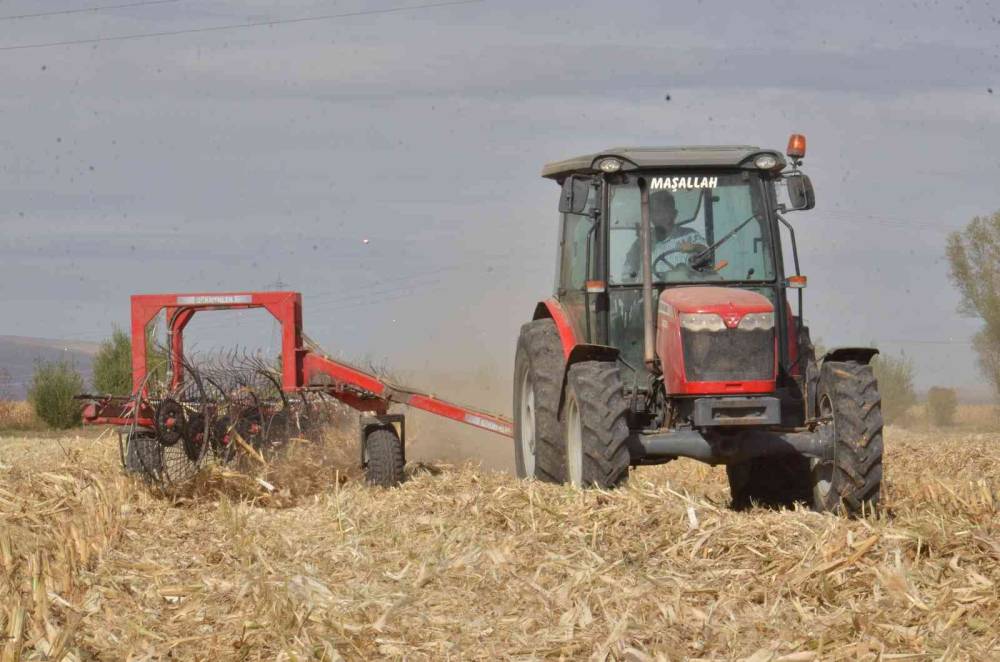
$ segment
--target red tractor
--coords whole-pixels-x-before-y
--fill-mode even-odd
[[[802,316],[802,287],[794,230],[781,214],[814,207],[813,185],[799,167],[805,154],[805,137],[795,134],[788,143],[787,158],[778,151],[749,146],[617,148],[545,165],[542,175],[561,184],[558,273],[554,296],[537,304],[532,321],[522,326],[516,353],[514,383],[514,427],[516,463],[519,476],[609,489],[624,484],[632,466],[664,463],[682,456],[726,467],[734,505],[808,503],[818,511],[868,512],[877,505],[881,485],[883,444],[880,395],[870,363],[877,349],[841,346],[817,358]],[[792,252],[792,275],[786,269],[783,239]],[[796,306],[790,304],[788,289],[796,290]]]

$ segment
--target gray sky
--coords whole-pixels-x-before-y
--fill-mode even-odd
[[[838,2],[713,3],[496,1],[278,25],[89,44],[17,49],[4,47],[414,6],[421,0],[337,1],[188,0],[106,11],[0,21],[0,151],[0,294],[4,303],[0,334],[97,340],[128,319],[128,295],[140,292],[258,289],[281,282],[304,293],[305,331],[336,353],[378,357],[404,370],[490,366],[507,375],[518,329],[553,283],[557,188],[538,176],[543,162],[619,144],[749,143],[781,148],[793,130],[809,137],[806,167],[817,189],[817,209],[793,215],[808,285],[806,309],[814,335],[828,345],[875,341],[885,351],[914,357],[919,385],[980,383],[968,339],[978,323],[959,317],[941,249],[947,232],[1000,207],[1000,22],[1000,12],[981,2]],[[268,344],[276,332],[262,314],[197,318],[191,328],[197,343]],[[120,4],[109,0],[4,0],[0,16]]]

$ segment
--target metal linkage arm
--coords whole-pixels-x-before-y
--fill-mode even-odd
[[[359,410],[385,413],[389,403],[401,404],[508,437],[513,437],[512,422],[504,417],[474,408],[440,399],[432,395],[393,385],[378,377],[346,363],[306,350],[302,363],[307,387],[324,386],[332,396]]]

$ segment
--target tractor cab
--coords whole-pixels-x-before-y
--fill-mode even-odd
[[[730,393],[761,389],[760,360],[765,354],[774,358],[778,375],[770,374],[770,381],[788,385],[790,376],[801,373],[796,363],[801,312],[790,307],[786,290],[800,286],[801,278],[786,280],[779,212],[793,207],[786,198],[785,157],[778,152],[751,146],[663,148],[616,148],[544,166],[543,175],[561,183],[560,263],[556,293],[579,339],[616,348],[629,374],[624,381],[646,386],[650,376],[660,373],[678,376],[687,368],[694,373],[692,380],[672,379],[670,386],[679,393],[698,388],[681,382],[754,382],[746,387],[729,386]],[[746,375],[708,340],[702,353],[664,354],[670,343],[652,343],[653,355],[647,357],[643,293],[647,274],[654,314],[673,311],[686,317],[678,321],[679,331],[694,337],[721,338],[728,329],[718,312],[740,313],[748,305],[754,315],[730,335],[741,337],[733,342],[759,357],[748,365]],[[812,207],[811,183],[797,168],[788,174],[806,191],[795,209]],[[744,335],[756,338],[758,347],[741,341]],[[796,244],[789,229],[784,230],[793,252]],[[680,365],[685,358],[699,365]],[[642,243],[648,227],[648,248]],[[773,329],[771,334],[753,333]]]
[[[778,490],[783,498],[810,501],[819,509],[832,510],[848,499],[851,513],[876,503],[881,476],[881,421],[877,388],[869,363],[876,351],[869,348],[838,348],[817,359],[804,324],[802,287],[794,230],[782,214],[814,207],[813,184],[799,168],[805,153],[805,137],[793,133],[786,152],[746,145],[718,146],[614,148],[545,165],[541,175],[561,185],[557,276],[554,296],[537,304],[532,321],[522,327],[514,366],[515,458],[520,476],[613,488],[627,477],[630,467],[687,457],[727,466],[735,504],[761,500],[775,485],[812,486],[811,495]],[[850,446],[859,438],[865,439],[864,453]],[[867,417],[859,431],[858,416]]]

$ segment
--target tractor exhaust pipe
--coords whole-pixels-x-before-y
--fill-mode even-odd
[[[646,457],[657,458],[670,458],[685,457],[711,464],[730,464],[758,457],[788,455],[800,455],[813,458],[832,459],[832,427],[824,424],[814,432],[778,432],[758,430],[754,431],[749,430],[733,435],[711,435],[707,437],[695,430],[678,430],[649,434],[634,434],[629,442]]]
[[[652,233],[651,226],[648,181],[644,178],[639,178],[638,183],[641,200],[641,227],[640,236],[642,260],[642,287],[644,334],[644,362],[647,368],[653,369],[655,360],[655,325],[653,301],[652,276]]]

